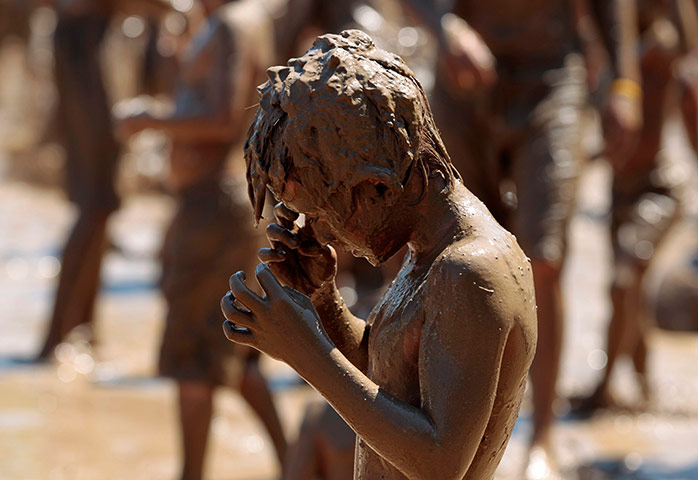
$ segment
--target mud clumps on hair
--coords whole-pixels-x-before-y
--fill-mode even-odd
[[[398,56],[377,48],[369,36],[359,30],[346,30],[339,35],[329,34],[318,37],[305,55],[289,61],[287,66],[271,67],[267,72],[269,80],[258,88],[261,98],[257,114],[249,130],[245,148],[249,192],[257,222],[261,218],[267,186],[278,197],[282,192],[289,174],[314,198],[325,199],[342,189],[348,189],[376,176],[393,176],[396,181],[404,184],[416,163],[423,174],[435,167],[445,172],[449,181],[458,175],[452,166],[436,129],[424,91],[412,72]],[[335,207],[350,211],[352,205],[339,205]]]

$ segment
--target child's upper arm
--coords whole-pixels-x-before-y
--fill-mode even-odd
[[[486,266],[477,264],[479,260],[444,258],[433,268],[425,294],[425,317],[420,341],[419,368],[422,407],[431,417],[438,436],[437,440],[444,453],[462,458],[460,467],[464,473],[472,461],[490,418],[499,379],[502,356],[510,327],[497,294],[498,286],[488,279]]]

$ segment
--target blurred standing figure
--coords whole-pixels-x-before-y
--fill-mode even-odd
[[[285,438],[269,390],[258,366],[258,354],[251,349],[233,345],[221,334],[220,285],[226,285],[231,266],[247,267],[255,261],[257,244],[248,206],[237,198],[245,195],[230,195],[221,188],[221,179],[230,149],[246,130],[252,110],[245,108],[257,102],[256,85],[263,80],[263,68],[272,62],[273,27],[267,10],[256,0],[242,0],[229,3],[223,0],[200,0],[207,16],[185,51],[174,94],[175,110],[171,116],[161,117],[145,114],[124,118],[120,125],[123,135],[129,135],[145,129],[159,129],[172,136],[171,171],[170,186],[177,196],[178,208],[167,233],[163,249],[163,268],[162,289],[169,306],[160,357],[160,373],[176,380],[178,385],[183,457],[181,479],[194,480],[202,477],[215,388],[221,386],[235,387],[260,417],[272,439],[279,459],[284,458]]]
[[[119,205],[114,183],[119,155],[119,146],[114,136],[110,108],[100,67],[100,52],[105,32],[113,12],[110,3],[104,0],[55,0],[57,23],[54,35],[55,79],[58,96],[57,124],[66,155],[67,190],[69,198],[77,207],[78,217],[64,249],[61,272],[48,334],[37,360],[47,360],[54,349],[74,327],[91,322],[99,283],[101,262],[105,247],[105,231],[108,217]]]
[[[497,219],[514,233],[526,254],[531,257],[538,307],[538,348],[530,374],[533,397],[533,432],[525,476],[529,479],[559,478],[550,439],[562,343],[564,311],[560,289],[560,281],[566,252],[568,223],[574,208],[578,173],[581,166],[581,111],[587,100],[586,73],[576,30],[575,5],[571,0],[496,0],[485,2],[455,0],[451,14],[441,11],[434,0],[403,0],[436,35],[440,48],[432,107],[445,144],[467,187],[484,202]],[[637,85],[638,76],[633,51],[635,38],[633,22],[624,17],[630,11],[621,7],[635,0],[599,1],[599,19],[617,32],[611,53],[615,77],[626,85]],[[631,99],[611,97],[605,113],[609,148],[620,148],[635,137],[639,126],[639,103]]]
[[[61,272],[49,330],[37,360],[44,361],[48,359],[57,345],[77,326],[91,323],[99,282],[102,257],[105,249],[106,224],[109,216],[119,205],[115,184],[120,147],[114,135],[110,101],[107,94],[100,64],[103,41],[110,22],[116,12],[143,12],[159,13],[167,10],[159,0],[48,0],[56,8],[57,22],[54,34],[54,59],[55,79],[58,101],[55,123],[59,139],[65,150],[68,197],[78,209],[78,218],[70,234],[63,253]]]
[[[637,144],[607,154],[613,170],[611,235],[615,264],[614,279],[611,287],[612,313],[608,329],[607,346],[608,361],[601,380],[591,396],[581,401],[577,407],[581,412],[614,406],[615,402],[609,390],[610,379],[620,355],[627,354],[632,360],[644,404],[651,398],[647,375],[647,335],[648,309],[644,293],[644,278],[653,255],[680,212],[674,185],[671,185],[659,167],[662,130],[665,122],[668,94],[676,90],[680,81],[681,100],[687,131],[695,150],[696,126],[695,116],[698,81],[694,60],[686,58],[687,53],[698,46],[698,17],[694,0],[636,0],[638,9],[637,22],[640,34],[637,48],[641,56],[640,67],[642,91],[635,85],[611,85],[611,94],[618,93],[642,100],[643,118],[641,135]],[[608,44],[613,33],[607,30],[600,33]]]

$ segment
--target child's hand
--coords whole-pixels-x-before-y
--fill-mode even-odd
[[[256,276],[267,297],[260,297],[245,284],[245,274],[241,271],[230,277],[231,290],[221,301],[221,307],[227,321],[223,325],[224,334],[231,341],[253,347],[276,359],[284,361],[297,369],[310,352],[317,351],[324,345],[331,345],[329,338],[323,328],[317,311],[308,297],[287,286],[282,286],[276,278],[267,264],[257,265]]]
[[[318,292],[322,287],[331,286],[337,271],[337,260],[335,251],[331,246],[321,246],[313,236],[310,228],[306,226],[299,228],[295,221],[300,216],[280,203],[274,209],[276,221],[267,227],[267,237],[271,244],[271,248],[264,248],[259,251],[258,255],[261,261],[266,263],[279,281],[309,296]]]

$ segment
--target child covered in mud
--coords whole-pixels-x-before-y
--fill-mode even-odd
[[[257,220],[261,217],[267,187],[281,203],[275,209],[277,222],[267,228],[272,247],[260,251],[257,279],[267,295],[261,298],[246,286],[243,271],[230,277],[231,291],[221,302],[225,316],[224,331],[230,340],[256,348],[289,364],[328,400],[358,435],[354,478],[491,479],[504,451],[517,416],[536,341],[535,301],[530,266],[513,236],[496,223],[483,205],[462,185],[437,132],[423,89],[400,58],[376,48],[368,36],[358,31],[346,31],[339,35],[322,35],[304,56],[267,71],[270,79],[261,89],[261,103],[245,144],[249,189]],[[366,322],[351,315],[335,287],[336,256],[330,242],[380,265],[407,243],[409,249],[400,272]]]

